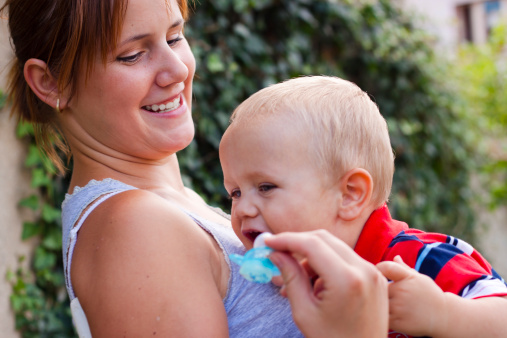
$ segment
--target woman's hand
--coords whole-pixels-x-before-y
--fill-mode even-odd
[[[282,293],[288,297],[292,308],[294,320],[306,337],[338,336],[343,337],[386,337],[388,330],[388,302],[387,281],[375,266],[361,258],[346,244],[325,230],[300,233],[283,233],[264,239],[267,245],[277,251],[271,255],[272,261],[280,268],[284,282]],[[303,258],[301,263],[293,257]],[[314,281],[313,286],[310,279]]]

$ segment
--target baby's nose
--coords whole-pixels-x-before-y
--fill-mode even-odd
[[[234,211],[236,216],[239,217],[254,217],[258,214],[258,210],[254,203],[247,198],[241,197],[233,206]]]

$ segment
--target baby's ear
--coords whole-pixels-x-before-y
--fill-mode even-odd
[[[340,189],[342,197],[339,212],[340,218],[347,221],[351,221],[361,216],[363,211],[370,206],[373,188],[373,180],[369,172],[361,168],[354,168],[346,173],[340,180]]]

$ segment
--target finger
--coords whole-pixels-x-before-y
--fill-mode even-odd
[[[318,275],[316,273],[313,269],[308,262],[308,261],[306,258],[302,260],[301,259],[300,263],[303,268],[306,272],[310,279]]]
[[[283,277],[280,275],[276,275],[278,276],[273,276],[271,280],[271,283],[279,287],[283,286]]]
[[[395,282],[399,281],[406,278],[410,276],[412,272],[408,266],[400,264],[396,262],[389,261],[385,261],[377,264],[377,269],[387,278]]]
[[[307,309],[313,302],[313,290],[306,273],[297,260],[296,260],[291,256],[285,253],[277,252],[270,255],[271,261],[280,269],[284,283],[282,290],[283,290],[283,295],[288,298],[294,313],[294,309]]]
[[[343,247],[347,245],[340,241],[332,247],[315,232],[309,232],[305,233],[282,233],[266,239],[266,244],[275,250],[280,251],[285,251],[298,256],[306,258],[307,262],[316,274],[328,281],[340,281],[339,277],[348,269],[350,264],[344,262],[342,256],[335,251],[342,252],[348,250],[353,251],[350,247]]]
[[[352,248],[343,241],[337,237],[326,230],[321,229],[315,231],[309,232],[307,233],[318,237],[328,245],[347,262],[352,264],[361,261],[365,261],[354,252]]]
[[[402,265],[408,268],[412,268],[405,263],[400,255],[396,255],[393,260],[394,261],[397,263]]]
[[[326,270],[338,272],[340,270],[326,269],[326,263],[329,267],[337,264],[336,269],[340,269],[338,266],[346,267],[347,265],[356,267],[367,270],[372,268],[371,264],[363,259],[353,251],[353,249],[344,242],[325,230],[318,230],[316,231],[292,233],[294,232],[287,232],[278,234],[266,239],[266,244],[276,250],[283,251],[289,251],[294,254],[307,258],[310,266],[314,269],[316,273],[322,276],[322,272]],[[337,258],[340,262],[335,262]]]

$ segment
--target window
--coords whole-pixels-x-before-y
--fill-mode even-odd
[[[486,42],[491,33],[491,30],[500,22],[501,8],[501,1],[497,0],[493,1],[473,2],[456,7],[458,21],[459,37],[459,42],[464,42],[481,43]]]

